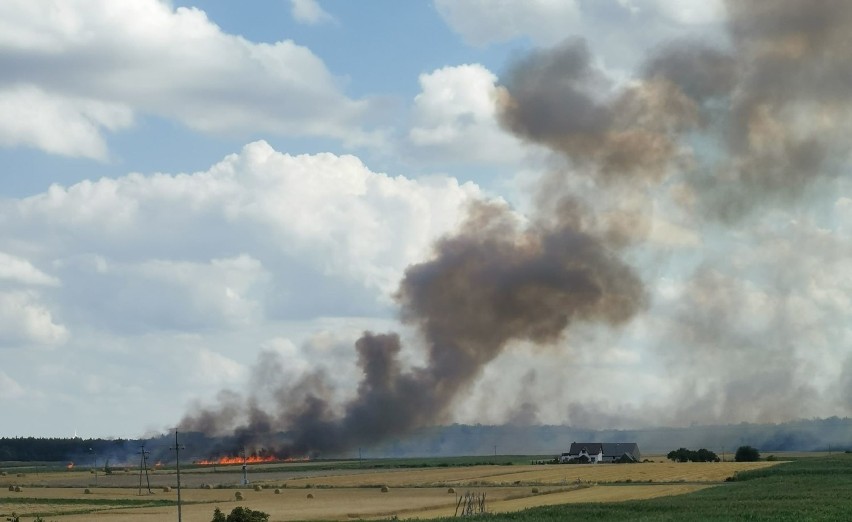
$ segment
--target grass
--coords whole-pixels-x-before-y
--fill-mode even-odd
[[[484,516],[480,518],[489,522],[510,521],[532,522],[628,520],[633,521],[724,521],[735,520],[797,522],[805,520],[848,521],[852,508],[852,499],[848,493],[852,488],[852,455],[839,455],[830,457],[807,459],[738,474],[735,481],[689,494],[638,501],[598,504],[578,504],[533,508],[513,513]]]

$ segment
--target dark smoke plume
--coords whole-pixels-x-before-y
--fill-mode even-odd
[[[498,102],[502,126],[523,139],[547,146],[569,165],[542,179],[538,211],[530,226],[520,227],[507,208],[487,203],[475,204],[460,232],[437,242],[433,259],[407,268],[397,295],[402,321],[417,328],[427,352],[426,364],[406,370],[398,360],[402,349],[398,335],[367,333],[355,343],[362,377],[354,396],[342,404],[335,401],[327,379],[321,373],[308,374],[296,383],[277,383],[275,374],[282,363],[267,353],[259,366],[257,382],[275,397],[274,404],[227,395],[219,406],[187,415],[181,427],[211,433],[233,433],[245,444],[267,444],[275,433],[286,432],[290,441],[282,451],[290,454],[332,453],[374,443],[447,419],[458,395],[472,385],[487,364],[515,341],[552,345],[577,321],[621,325],[642,309],[646,300],[642,282],[622,258],[624,247],[643,240],[652,193],[668,187],[696,222],[708,219],[734,223],[763,205],[796,200],[811,184],[839,175],[837,167],[848,158],[847,128],[852,102],[852,62],[849,57],[852,4],[845,0],[729,1],[729,46],[714,49],[699,42],[680,41],[653,51],[634,80],[615,86],[593,65],[592,54],[584,42],[574,38],[552,49],[536,50],[513,65],[505,77]],[[737,319],[737,293],[731,290],[734,302],[728,303],[723,284],[704,271],[692,284],[695,308],[718,299],[724,312],[684,310],[669,336],[690,346],[673,358],[701,361],[717,346],[717,318]],[[735,398],[778,393],[796,361],[783,336],[778,338],[781,364],[751,378],[740,373],[713,394],[726,397],[721,409],[747,413]],[[577,176],[589,179],[596,196],[582,205],[568,187]],[[683,390],[689,405],[712,400],[704,392]],[[752,340],[731,337],[731,345],[748,349]],[[730,328],[727,335],[757,336],[762,333]],[[796,388],[803,396],[813,397],[806,383]],[[783,326],[785,315],[780,313],[772,319]],[[748,361],[765,359],[757,353]]]
[[[529,341],[546,345],[557,341],[569,325],[578,321],[601,321],[615,326],[629,320],[644,303],[643,285],[634,273],[606,244],[570,219],[556,227],[533,226],[520,230],[505,206],[476,204],[461,232],[438,242],[434,259],[408,268],[397,294],[403,321],[416,326],[422,334],[428,353],[427,364],[404,372],[397,357],[402,349],[398,335],[367,333],[355,343],[362,377],[355,397],[338,413],[321,376],[311,375],[293,387],[282,386],[276,390],[277,404],[271,409],[247,403],[248,423],[235,431],[240,441],[248,445],[267,444],[276,431],[288,431],[291,442],[280,450],[291,454],[332,453],[371,444],[445,419],[454,400],[511,341]],[[187,416],[182,423],[183,429],[213,433],[229,432],[233,419],[241,418],[237,402],[228,397],[220,407]],[[262,366],[268,370],[277,364],[268,354]]]
[[[610,88],[603,74],[592,66],[590,53],[583,40],[569,40],[556,48],[537,51],[514,65],[506,79],[507,95],[502,99],[501,116],[505,128],[521,137],[545,145],[563,154],[588,173],[605,179],[616,177],[659,179],[665,174],[667,166],[678,154],[677,136],[697,124],[697,108],[696,103],[670,82],[649,80],[615,93],[606,93]]]

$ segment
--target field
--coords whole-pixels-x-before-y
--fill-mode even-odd
[[[721,484],[726,478],[752,470],[759,472],[776,463],[681,463],[659,462],[624,465],[475,465],[466,462],[447,465],[412,468],[375,469],[367,462],[364,467],[293,464],[252,467],[250,474],[251,486],[238,486],[241,476],[239,467],[191,468],[182,473],[182,519],[188,522],[208,522],[216,506],[226,513],[238,505],[270,513],[272,521],[299,520],[331,520],[446,517],[454,515],[458,495],[468,491],[486,494],[488,511],[492,513],[511,513],[537,506],[624,502],[686,494]],[[164,490],[176,482],[175,470],[157,470],[150,474],[153,494],[148,494],[146,485],[139,494],[139,474],[132,471],[101,474],[96,478],[89,470],[24,471],[18,475],[22,468],[0,478],[0,520],[16,512],[25,522],[39,515],[48,521],[112,521],[151,522],[176,518],[177,494],[176,489]],[[9,491],[9,486],[21,486],[21,492]],[[238,490],[245,500],[234,500]]]

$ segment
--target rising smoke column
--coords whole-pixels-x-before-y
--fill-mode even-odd
[[[586,230],[576,211],[565,210],[556,225],[534,225],[521,229],[512,214],[502,205],[481,203],[474,206],[460,233],[438,241],[433,259],[408,268],[397,295],[403,321],[418,327],[427,350],[427,365],[403,371],[397,357],[402,349],[398,335],[365,333],[355,344],[363,376],[355,396],[338,414],[320,375],[311,375],[295,386],[278,388],[275,408],[265,409],[249,400],[249,422],[234,431],[243,443],[264,445],[276,431],[287,430],[293,441],[280,451],[298,454],[337,452],[410,432],[414,428],[431,425],[445,418],[459,392],[471,385],[484,366],[500,354],[511,341],[525,340],[547,345],[556,342],[569,325],[577,321],[598,321],[617,326],[631,318],[644,304],[644,291],[640,280],[605,241]],[[183,428],[214,433],[227,431],[236,406],[230,402],[220,408],[202,411],[184,418]]]
[[[852,93],[848,86],[852,68],[848,55],[852,2],[783,1],[729,3],[730,46],[718,49],[687,40],[654,51],[633,81],[614,87],[594,65],[585,42],[573,38],[552,49],[536,50],[514,64],[505,77],[498,102],[502,126],[523,139],[547,146],[566,160],[567,166],[544,177],[537,197],[539,212],[527,227],[519,225],[507,208],[484,202],[473,207],[461,231],[436,243],[434,258],[408,268],[397,295],[402,320],[418,329],[427,352],[427,364],[405,371],[397,358],[402,350],[398,335],[366,333],[355,345],[363,377],[352,400],[335,405],[326,378],[312,373],[295,384],[276,383],[273,370],[281,361],[265,360],[263,386],[274,388],[275,404],[260,404],[256,399],[229,398],[222,406],[189,414],[182,423],[185,429],[236,434],[242,442],[263,444],[278,430],[291,434],[290,453],[337,452],[405,433],[446,419],[458,394],[470,386],[490,362],[515,340],[552,345],[577,320],[622,325],[644,307],[646,298],[640,279],[622,259],[625,247],[643,240],[653,195],[670,183],[683,196],[679,199],[695,221],[718,220],[732,225],[763,205],[791,202],[816,181],[839,175],[837,168],[849,155],[844,141]],[[683,340],[718,320],[713,307],[700,305],[725,294],[700,271],[690,286],[696,306],[682,312],[671,338]],[[789,364],[751,380],[737,377],[727,381],[729,398],[744,394],[771,395],[791,380]],[[580,203],[568,187],[575,176],[585,176],[599,193],[595,207]],[[793,362],[788,343],[772,355]],[[707,151],[695,151],[687,142],[698,135]],[[233,419],[247,416],[246,422],[234,427]]]

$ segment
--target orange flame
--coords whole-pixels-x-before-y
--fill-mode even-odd
[[[74,464],[73,462],[69,462],[66,467],[67,467],[68,470],[72,470],[74,468]]]
[[[208,460],[208,459],[197,461],[196,464],[203,465],[239,465],[244,463],[249,464],[271,463],[278,462],[297,462],[310,460],[307,458],[279,458],[274,455],[259,456],[257,455],[252,455],[245,458],[238,456],[226,456],[213,460]]]

